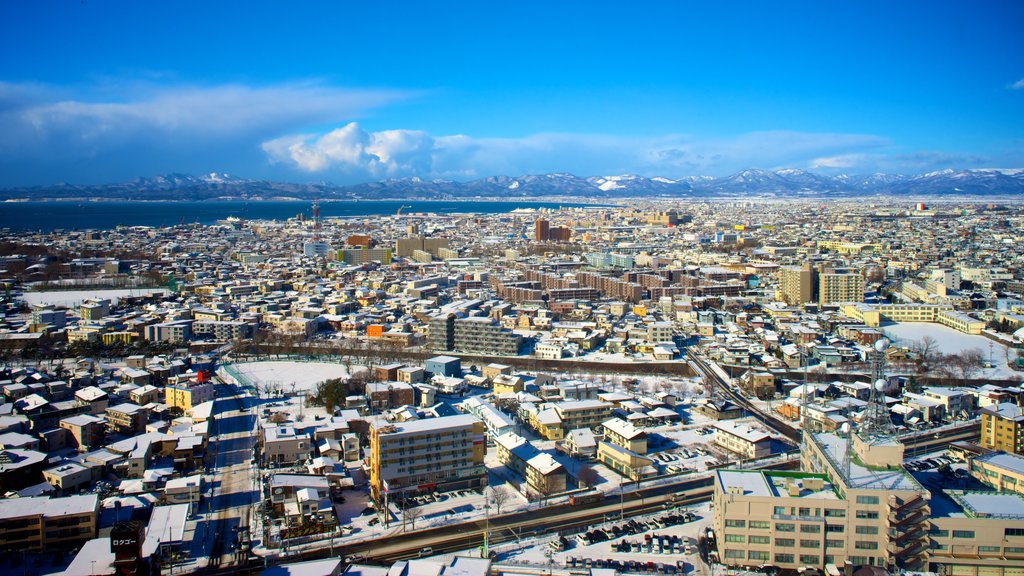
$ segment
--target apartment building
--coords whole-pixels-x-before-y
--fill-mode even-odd
[[[0,500],[0,545],[3,549],[22,552],[73,548],[96,537],[99,506],[98,495],[91,494],[59,498],[39,497],[28,497]]]
[[[600,400],[578,400],[553,403],[550,406],[558,415],[563,431],[582,428],[597,429],[609,418],[614,405]]]
[[[468,317],[455,320],[453,324],[452,350],[470,353],[513,356],[518,354],[523,340],[520,336],[502,327],[489,318],[481,317]]]
[[[512,470],[524,477],[528,486],[541,495],[547,495],[565,492],[567,476],[564,467],[560,464],[549,454],[540,450],[527,440],[513,432],[508,432],[497,437],[495,441],[499,461]]]
[[[108,407],[105,414],[108,429],[112,432],[132,436],[145,432],[146,426],[148,422],[148,411],[143,407],[133,403],[127,402]]]
[[[194,380],[188,380],[180,381],[175,384],[170,384],[165,387],[165,404],[169,407],[177,407],[183,410],[191,410],[195,405],[214,400],[214,388],[212,382],[200,377]]]
[[[618,418],[614,418],[604,422],[601,427],[605,441],[616,445],[637,454],[643,455],[647,453],[648,449],[648,437],[646,433],[629,422]]]
[[[984,448],[1019,454],[1024,454],[1024,408],[1010,402],[1005,402],[992,406],[987,406],[981,410],[982,421],[980,445]]]
[[[513,420],[490,403],[480,399],[479,397],[470,397],[462,403],[461,408],[464,412],[471,414],[479,419],[484,423],[487,434],[489,444],[493,444],[494,440],[500,436],[515,430],[515,423]]]
[[[486,447],[484,424],[470,414],[398,422],[391,422],[383,418],[378,418],[370,422],[370,444],[368,458],[371,496],[377,502],[427,491],[441,491],[462,488],[482,488],[488,482],[484,462]]]
[[[800,306],[808,302],[814,301],[818,292],[818,275],[810,263],[806,263],[801,266],[784,266],[779,268],[778,274],[779,292],[778,296],[783,301],[792,306]]]
[[[397,382],[370,382],[365,384],[365,392],[369,407],[376,412],[408,405],[415,405],[415,391],[411,383]]]
[[[819,305],[823,306],[855,302],[863,302],[865,289],[863,276],[857,273],[822,272],[819,276]]]
[[[719,421],[712,424],[715,429],[713,443],[737,454],[744,459],[751,459],[767,457],[771,454],[771,436],[761,431],[755,430],[749,426],[735,423],[731,421]]]

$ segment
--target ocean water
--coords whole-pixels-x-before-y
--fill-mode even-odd
[[[92,202],[49,201],[45,202],[0,202],[0,227],[14,230],[49,231],[56,230],[109,229],[119,226],[172,226],[184,223],[211,224],[219,220],[232,216],[248,220],[283,220],[301,214],[311,217],[311,201],[201,201],[155,202],[104,201]],[[578,206],[583,204],[518,201],[347,201],[334,202],[320,201],[321,217],[395,214],[404,205],[403,213],[421,212],[446,213],[504,213],[519,208],[552,208]]]

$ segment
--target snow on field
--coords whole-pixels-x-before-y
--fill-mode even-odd
[[[312,389],[318,383],[327,379],[348,377],[348,372],[344,365],[324,362],[307,362],[265,361],[233,364],[233,368],[243,376],[262,386],[270,386],[279,388],[286,393],[291,393],[293,384],[295,391],[299,392]]]
[[[167,294],[167,289],[100,289],[88,290],[25,292],[23,298],[28,305],[43,304],[49,304],[59,306],[74,307],[91,298],[109,298],[115,305],[120,298],[128,296],[143,296],[156,293]]]
[[[1007,346],[980,335],[970,335],[936,323],[912,322],[903,322],[884,326],[880,329],[898,345],[911,347],[925,336],[929,336],[935,339],[938,352],[945,354],[954,354],[973,349],[979,349],[987,362],[990,355],[995,368],[981,371],[984,376],[1007,378],[1018,373],[1006,366],[1007,356]],[[1016,358],[1016,350],[1009,349],[1010,359]]]

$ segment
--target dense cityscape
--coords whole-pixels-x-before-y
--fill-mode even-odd
[[[78,2],[0,2],[0,431],[0,576],[1024,576],[1024,59],[1024,2],[827,1],[545,2],[137,2],[86,0]]]
[[[842,570],[844,566],[910,571],[1012,569],[1024,562],[1024,299],[1023,214],[1018,204],[946,201],[932,205],[875,199],[855,202],[783,201],[634,202],[627,205],[463,214],[414,213],[323,219],[315,201],[285,221],[227,219],[210,224],[2,234],[2,354],[0,542],[25,553],[2,558],[5,572],[112,574],[126,566],[144,573],[388,573],[421,562],[440,572],[616,570],[665,574],[748,568]]]

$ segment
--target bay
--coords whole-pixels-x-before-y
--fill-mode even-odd
[[[0,202],[0,228],[35,231],[99,229],[110,229],[120,226],[140,226],[163,227],[190,223],[211,224],[232,216],[246,220],[282,220],[300,215],[311,216],[311,201],[259,201],[226,200],[218,201],[137,202],[123,201],[73,202],[58,201]],[[461,213],[506,213],[512,210],[588,206],[584,204],[520,201],[321,201],[320,206],[321,217],[350,217],[394,214],[403,206],[403,213],[426,212],[442,214]]]

